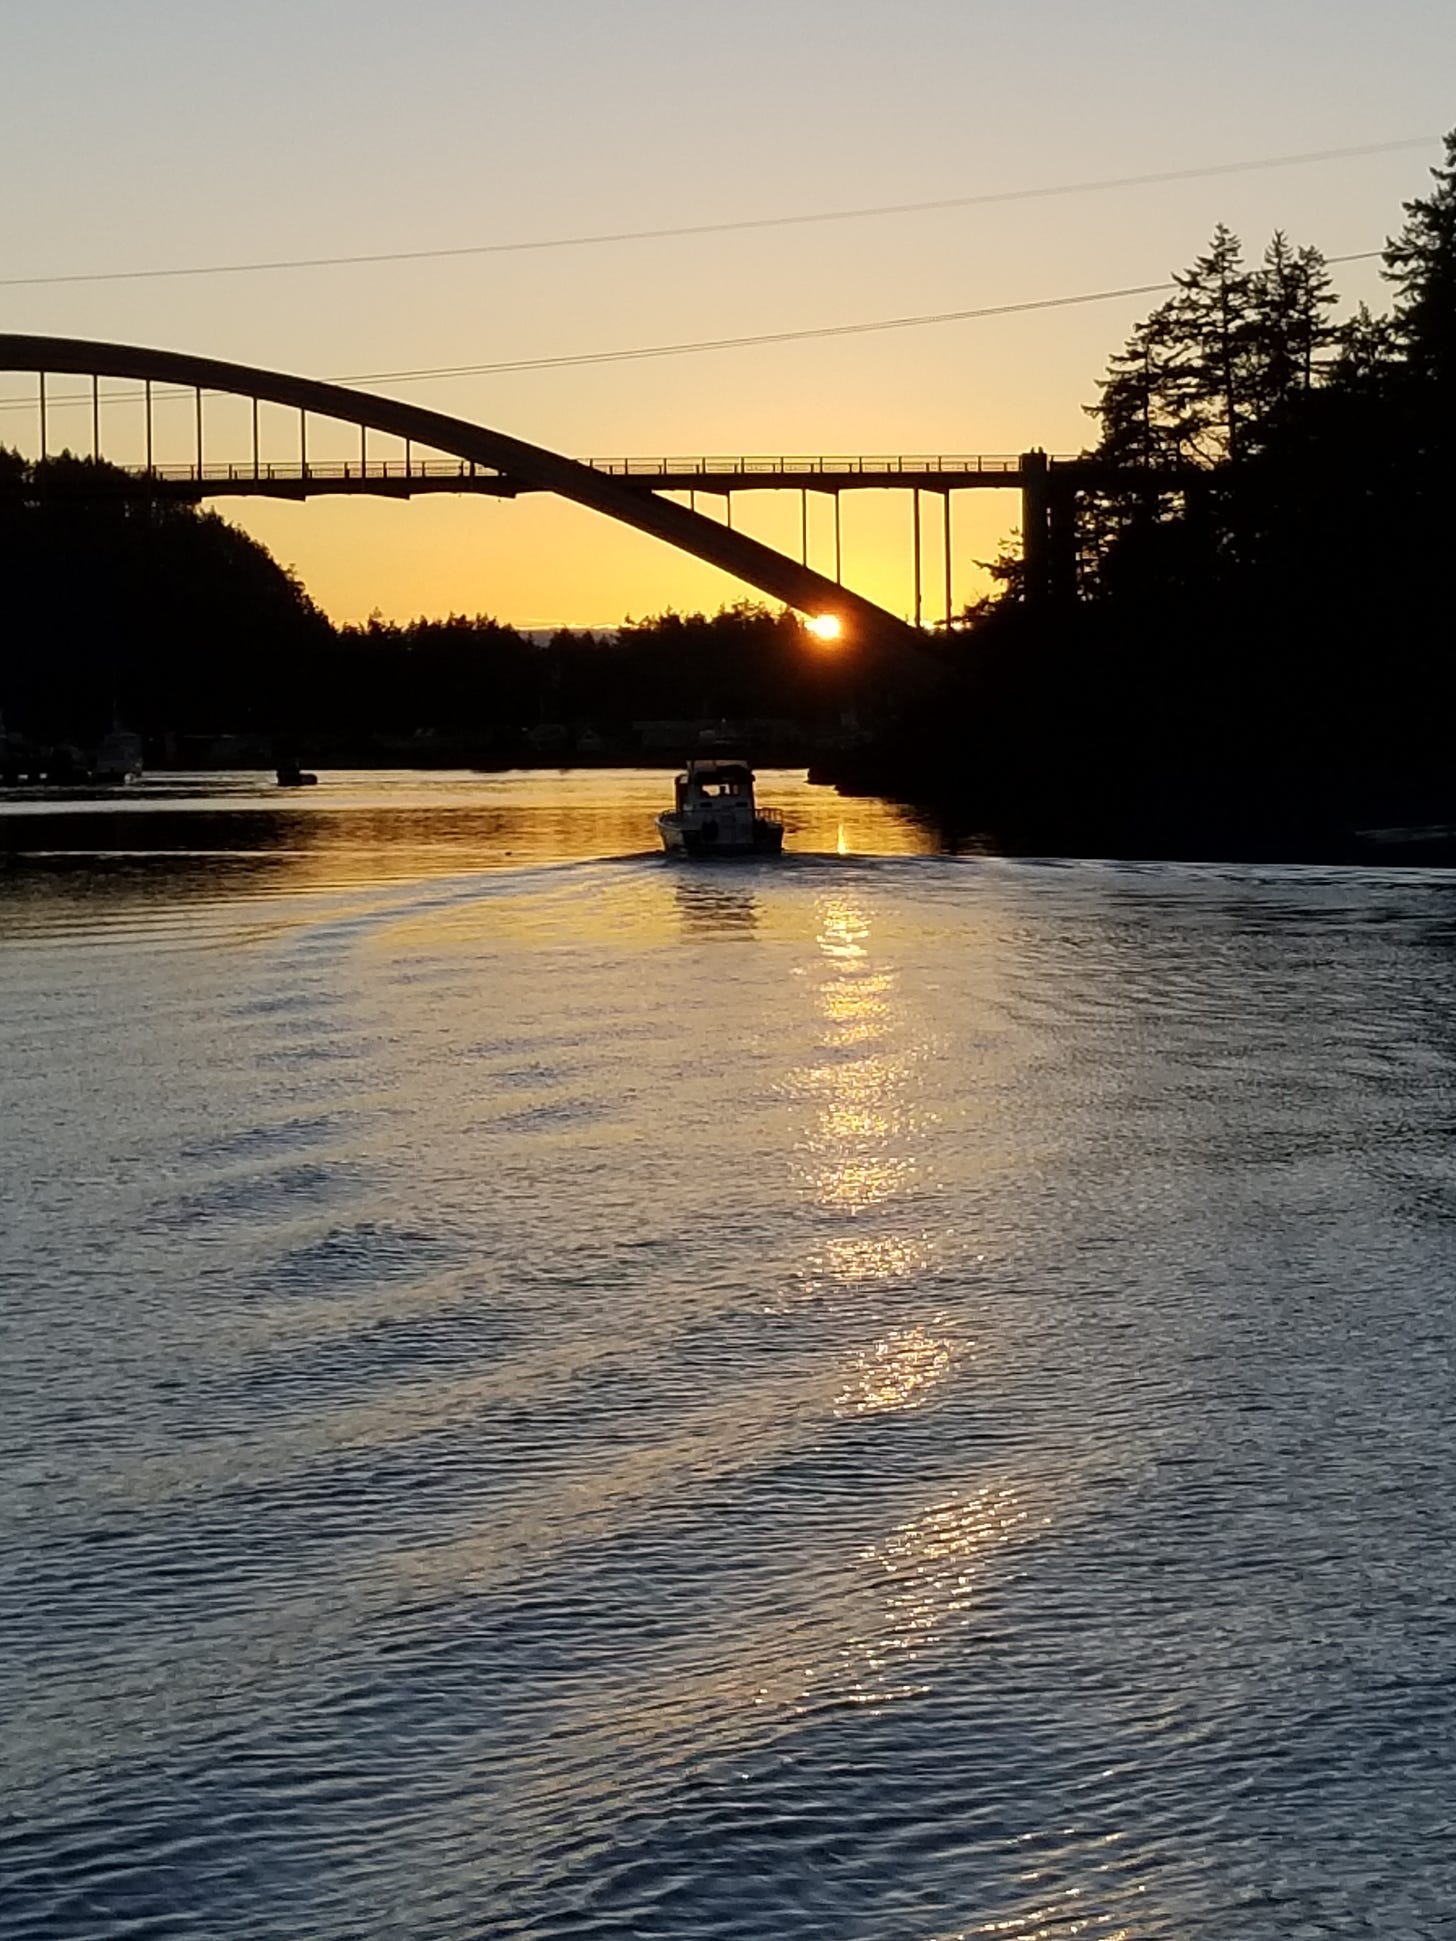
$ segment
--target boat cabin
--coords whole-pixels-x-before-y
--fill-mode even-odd
[[[675,802],[678,813],[697,809],[742,804],[752,811],[754,796],[753,773],[747,764],[739,760],[709,759],[689,759],[686,769],[675,781]]]

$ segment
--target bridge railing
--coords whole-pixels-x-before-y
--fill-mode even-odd
[[[594,458],[582,461],[592,469],[614,476],[637,479],[700,477],[719,478],[811,479],[818,476],[871,476],[930,475],[1006,477],[1020,472],[1021,457],[1007,454],[947,455],[824,455],[808,456],[729,455],[650,458]],[[153,465],[149,476],[177,482],[320,481],[442,479],[502,476],[488,467],[454,459],[410,457],[324,460]]]
[[[625,477],[754,475],[791,476],[922,473],[989,474],[1004,475],[1020,470],[1019,455],[895,455],[860,455],[772,456],[757,455],[595,459],[585,461],[595,469]]]
[[[245,482],[253,480],[285,482],[312,480],[459,478],[500,476],[490,468],[452,459],[423,460],[402,458],[331,461],[254,462],[154,465],[148,474],[145,468],[134,468],[139,474],[183,482]]]

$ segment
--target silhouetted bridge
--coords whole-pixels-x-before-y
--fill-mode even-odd
[[[945,617],[951,617],[951,499],[958,490],[1019,489],[1028,600],[1070,592],[1074,578],[1075,491],[1090,480],[1086,462],[1033,451],[1017,455],[618,458],[578,461],[455,417],[352,388],[174,352],[74,339],[0,334],[0,368],[36,374],[40,456],[52,455],[51,420],[61,401],[46,387],[50,375],[90,377],[91,456],[103,458],[102,414],[117,401],[101,391],[102,379],[138,382],[144,414],[145,463],[120,469],[107,485],[142,497],[191,501],[224,497],[411,496],[443,492],[509,497],[540,491],[555,493],[666,541],[808,614],[833,614],[858,637],[902,645],[917,643],[923,614],[921,496],[935,493],[942,501]],[[913,503],[914,627],[843,586],[839,500],[843,492],[869,489],[910,491]],[[801,557],[797,560],[733,528],[733,493],[789,489],[801,494]],[[240,462],[219,463],[208,456],[204,401],[220,392],[251,402],[251,453]],[[153,411],[156,384],[191,398],[195,455],[189,464],[155,462]],[[262,456],[258,406],[265,403],[297,411],[298,458],[284,463]],[[809,567],[808,493],[828,494],[834,505],[834,578]],[[321,461],[308,454],[311,417],[356,426],[359,440],[357,459]],[[402,441],[402,457],[381,457],[368,449],[371,431]],[[699,493],[723,498],[726,518],[709,518],[696,508]],[[423,457],[417,447],[450,457]]]
[[[837,492],[858,489],[914,489],[941,492],[979,487],[1005,488],[1023,483],[1023,458],[1016,456],[745,457],[585,458],[586,467],[654,491],[719,493],[771,489]],[[320,494],[383,491],[394,497],[417,493],[476,491],[506,497],[543,488],[533,481],[486,470],[462,461],[418,459],[409,454],[399,460],[362,457],[354,461],[269,461],[168,465],[131,469],[172,496],[197,498],[260,493],[294,498]]]

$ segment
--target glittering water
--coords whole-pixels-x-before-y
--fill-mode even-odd
[[[792,852],[779,864],[671,865],[648,850],[662,777],[357,778],[286,804],[243,781],[101,805],[0,804],[0,1683],[0,1932],[10,1941],[106,1937],[623,1937],[781,1941],[1452,1935],[1456,1894],[1456,1167],[1456,877],[1000,862],[948,857],[903,813],[778,781]]]

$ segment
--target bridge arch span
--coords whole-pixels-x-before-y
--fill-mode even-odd
[[[0,333],[0,369],[154,382],[234,394],[397,436],[532,484],[658,538],[802,612],[835,615],[851,640],[888,646],[920,646],[918,633],[895,615],[780,552],[676,502],[557,453],[460,418],[343,385],[175,351],[68,337]]]

